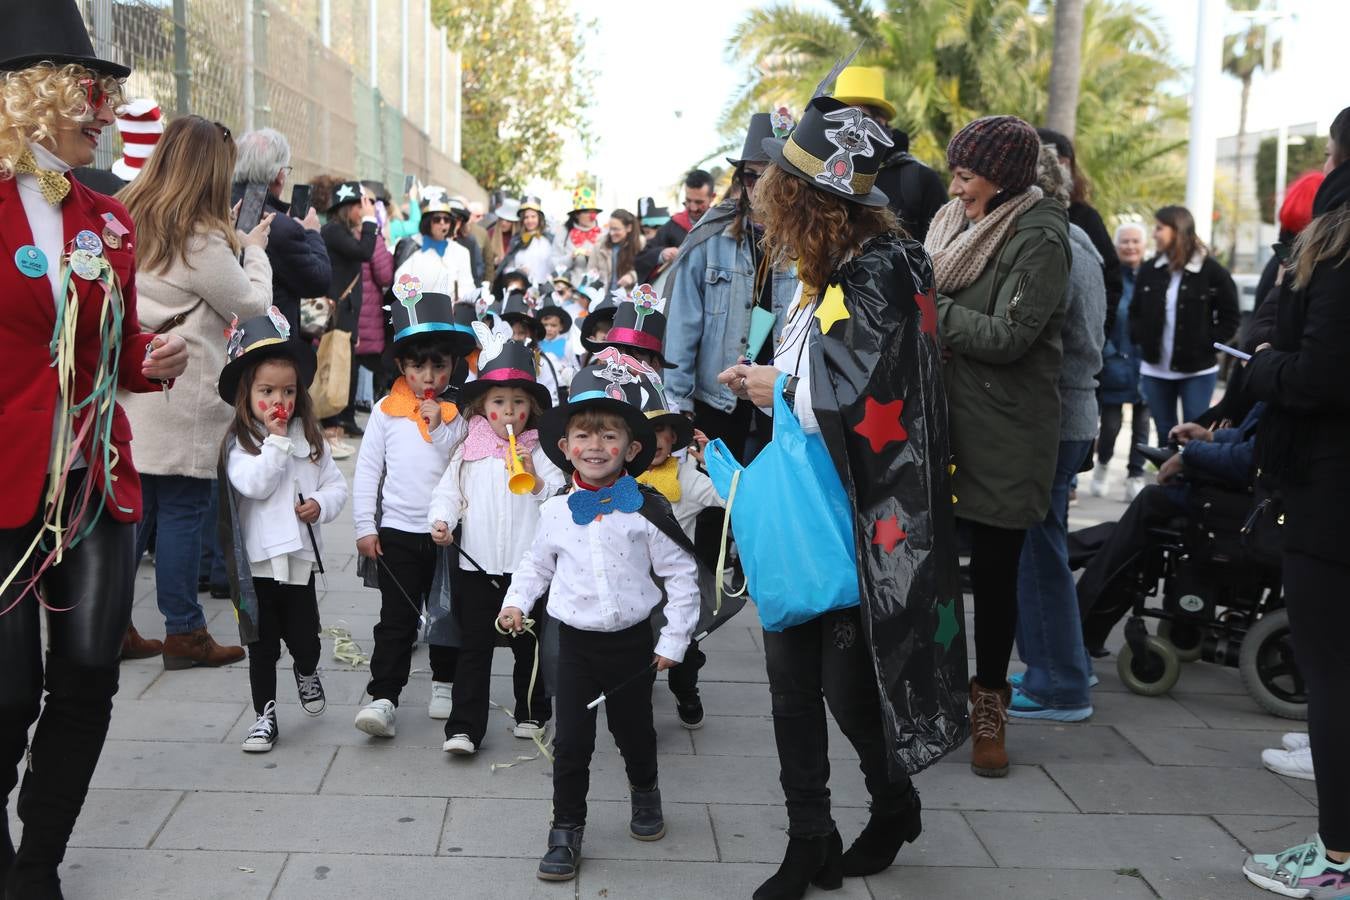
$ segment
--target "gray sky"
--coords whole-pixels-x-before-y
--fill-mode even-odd
[[[622,206],[632,209],[639,195],[658,193],[679,177],[679,173],[718,147],[716,123],[741,74],[723,55],[728,35],[747,10],[760,6],[760,0],[662,0],[614,4],[613,0],[572,0],[581,18],[597,20],[597,32],[587,40],[587,57],[600,76],[593,85],[595,105],[591,113],[595,141],[588,159],[575,152],[563,170],[568,174],[583,168],[603,176],[601,200],[607,208]],[[1255,86],[1248,125],[1252,131],[1275,126],[1282,114],[1290,125],[1314,120],[1326,124],[1340,108],[1350,104],[1350,92],[1339,79],[1319,78],[1344,51],[1338,44],[1350,30],[1350,3],[1345,0],[1283,0],[1283,7],[1297,14],[1297,22],[1289,27],[1286,71]],[[1173,56],[1186,66],[1194,56],[1196,0],[1145,0],[1170,38]],[[1223,135],[1237,131],[1239,89],[1237,80],[1222,78],[1217,107]],[[797,0],[801,6],[825,8],[819,0]]]

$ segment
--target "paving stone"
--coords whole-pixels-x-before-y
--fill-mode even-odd
[[[699,804],[673,803],[663,797],[663,811],[667,826],[666,837],[654,842],[637,841],[627,832],[631,810],[629,801],[588,801],[584,854],[587,859],[624,859],[718,861],[718,849],[706,806]],[[451,799],[439,851],[441,855],[473,857],[501,856],[537,860],[545,850],[551,812],[550,800],[497,800]],[[492,822],[490,830],[483,827],[485,822]]]
[[[772,810],[757,806],[714,804],[708,806],[717,840],[717,846],[722,862],[754,862],[778,864],[782,860],[787,842],[787,815],[781,804]],[[995,865],[960,813],[925,809],[923,813],[923,831],[916,843],[904,845],[898,860],[908,866],[946,866],[956,859],[969,866]],[[846,849],[867,823],[868,814],[865,809],[840,807],[832,811]]]
[[[273,896],[273,887],[286,859],[285,854],[229,851],[175,851],[153,850],[135,852],[107,849],[70,848],[60,871],[63,893],[70,898],[96,898],[102,900],[263,900]]]
[[[613,860],[584,860],[580,871],[576,893],[577,898],[612,900],[706,900],[710,898],[746,898],[776,871],[776,866],[757,864],[617,861]],[[845,879],[842,889],[827,893],[811,887],[805,896],[811,900],[860,900],[871,897],[862,879]],[[553,896],[572,896],[560,893]]]
[[[915,776],[914,783],[921,792],[925,809],[1045,811],[1050,812],[1075,812],[1075,806],[1040,767],[1013,765],[1006,778],[985,778],[975,775],[968,766],[936,765]]]
[[[70,842],[71,847],[112,848],[146,848],[183,795],[181,791],[113,790],[92,789],[88,795]],[[18,821],[11,804],[11,813],[17,839]]]
[[[276,900],[333,900],[337,898],[416,898],[432,896],[448,896],[460,900],[527,900],[571,898],[575,895],[574,885],[543,882],[535,876],[535,861],[505,861],[499,858],[460,858],[370,855],[325,853],[325,854],[290,854],[273,895]]]
[[[1200,870],[1182,869],[1168,869],[1153,864],[1140,867],[1142,876],[1163,900],[1259,900],[1272,898],[1272,894],[1254,886],[1241,874],[1240,868],[1244,857],[1240,854],[1233,857],[1209,862]]]
[[[1241,843],[1248,852],[1270,853],[1305,842],[1319,828],[1316,816],[1222,815],[1212,816],[1215,820]]]
[[[160,657],[146,660],[128,660],[120,663],[118,692],[114,699],[115,709],[125,702],[137,700],[164,672]]]
[[[744,609],[735,619],[720,628],[701,642],[701,647],[710,654],[726,651],[749,652],[760,652],[762,662],[762,631],[752,613]]]
[[[180,701],[220,701],[236,699],[243,702],[250,702],[250,694],[247,664],[246,660],[233,665],[217,668],[198,668],[166,673],[140,694],[140,699]],[[354,704],[360,701],[369,678],[368,672],[336,671],[325,671],[321,662],[321,675],[329,702]],[[278,705],[298,704],[289,663],[284,661],[278,669]]]
[[[1088,759],[1103,765],[1127,765],[1145,762],[1144,757],[1114,728],[1089,722],[1073,724],[1038,722],[1035,727],[1023,727],[1024,720],[1010,720],[1007,733],[1007,747],[1012,759],[1019,765],[1039,765]],[[968,766],[972,744],[968,743],[949,755],[941,762]]]
[[[771,716],[717,716],[707,715],[704,728],[691,732],[695,751],[698,755],[766,757],[777,761],[777,752]],[[856,762],[857,757],[851,745],[832,719],[827,719],[829,759]]]
[[[188,793],[154,842],[157,849],[224,849],[269,852],[287,851],[371,853],[434,855],[445,817],[445,799],[405,797],[375,797],[355,798],[304,794],[300,793]]]
[[[1263,770],[1191,767],[1125,766],[1106,767],[1083,763],[1047,765],[1047,772],[1084,812],[1174,813],[1181,814],[1241,813],[1256,808],[1275,814],[1306,815],[1314,812],[1306,800],[1285,785],[1278,776]]]
[[[1264,711],[1245,693],[1239,696],[1226,696],[1187,694],[1178,690],[1173,692],[1173,697],[1178,703],[1211,728],[1249,730],[1264,730],[1282,733],[1307,727],[1300,722],[1279,718]]]
[[[259,790],[316,792],[334,752],[331,747],[286,747],[283,740],[274,751],[265,755],[243,753],[237,745],[214,743],[109,741],[105,744],[92,786],[104,788],[215,791],[238,790],[243,787]]]
[[[118,740],[217,742],[226,740],[232,726],[251,705],[245,700],[229,703],[196,702],[156,699],[146,700],[117,701],[108,734],[109,739]]]
[[[699,674],[700,686],[715,682],[751,683],[767,685],[767,672],[763,653],[757,650],[749,652],[710,649],[706,655],[708,659]]]
[[[1038,869],[984,869],[965,866],[954,868],[947,863],[941,868],[921,868],[909,865],[893,867],[877,875],[868,877],[866,882],[875,900],[928,900],[935,897],[944,900],[988,900],[993,897],[1030,898],[1037,900],[1075,900],[1115,898],[1142,900],[1155,897],[1143,878],[1118,874],[1114,871]]]
[[[1127,692],[1100,692],[1093,695],[1094,714],[1090,721],[1092,725],[1109,726],[1146,723],[1158,727],[1200,728],[1206,726],[1206,722],[1185,706],[1168,696],[1146,697]],[[1044,727],[1059,724],[1044,720],[1018,720],[1016,726],[1033,726]],[[1224,699],[1207,697],[1206,701],[1213,699]]]
[[[1279,736],[1267,731],[1246,731],[1211,729],[1176,729],[1121,725],[1116,729],[1145,757],[1155,765],[1174,766],[1209,766],[1225,768],[1262,768],[1260,750],[1279,745]]]

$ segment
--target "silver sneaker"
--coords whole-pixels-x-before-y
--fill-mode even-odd
[[[390,738],[396,736],[396,708],[390,700],[384,699],[378,699],[373,701],[358,712],[355,718],[355,727],[359,730],[372,736]]]

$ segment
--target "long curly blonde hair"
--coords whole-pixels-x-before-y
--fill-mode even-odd
[[[64,124],[74,121],[87,121],[93,113],[89,108],[85,89],[79,82],[94,78],[106,96],[106,102],[115,108],[123,103],[122,80],[95,72],[78,64],[55,65],[51,63],[40,63],[21,70],[0,73],[0,180],[13,178],[15,162],[27,148],[28,142],[48,142]]]

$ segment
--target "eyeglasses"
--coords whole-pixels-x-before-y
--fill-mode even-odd
[[[107,95],[98,79],[90,78],[79,79],[78,85],[84,90],[89,109],[93,111],[99,110],[107,100]]]
[[[223,141],[228,142],[233,139],[229,128],[220,122],[214,122],[213,124],[220,130]]]
[[[451,224],[453,220],[451,216],[444,214],[435,214],[428,217],[431,224]]]
[[[746,169],[741,172],[740,177],[741,183],[747,186],[752,186],[758,181],[762,174],[760,173]]]

